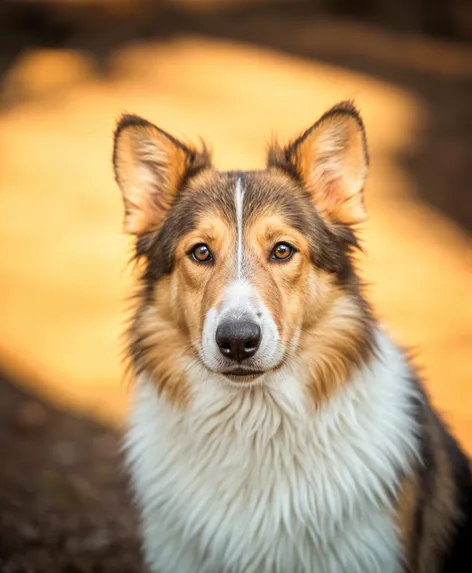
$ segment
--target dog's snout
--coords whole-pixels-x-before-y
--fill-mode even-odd
[[[248,319],[242,320],[228,320],[221,323],[218,327],[216,333],[216,341],[220,351],[226,358],[240,362],[253,356],[256,352],[261,342],[261,330],[258,324]]]

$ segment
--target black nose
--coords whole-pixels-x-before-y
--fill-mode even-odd
[[[246,319],[244,320],[229,320],[222,323],[218,326],[216,333],[216,341],[222,354],[227,358],[240,362],[251,357],[256,353],[261,341],[261,328],[254,322]]]

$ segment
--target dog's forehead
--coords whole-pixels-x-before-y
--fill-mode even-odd
[[[196,180],[185,194],[183,203],[187,204],[186,210],[197,216],[207,213],[217,214],[223,217],[231,224],[237,224],[239,208],[244,224],[249,224],[257,217],[269,216],[276,213],[285,218],[289,224],[301,229],[302,222],[305,218],[309,204],[306,193],[301,190],[298,184],[285,175],[263,171],[231,171],[227,172],[214,172]]]

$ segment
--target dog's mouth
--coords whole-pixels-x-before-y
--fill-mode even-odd
[[[252,382],[264,374],[266,372],[259,370],[253,370],[237,368],[230,371],[222,372],[226,377],[233,382]]]

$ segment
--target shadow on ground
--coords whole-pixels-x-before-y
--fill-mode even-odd
[[[113,431],[88,420],[59,411],[43,401],[18,389],[17,385],[0,376],[0,449],[2,460],[0,467],[0,570],[4,573],[53,573],[57,572],[78,573],[139,573],[142,569],[135,516],[127,490],[119,448],[119,438]]]

